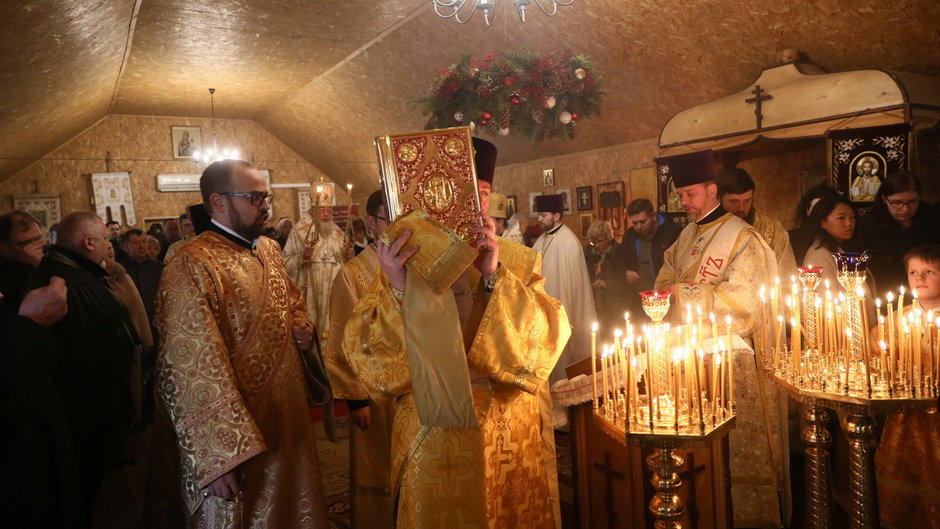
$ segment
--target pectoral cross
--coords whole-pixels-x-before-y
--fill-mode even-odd
[[[768,94],[757,84],[752,92],[756,97],[746,99],[745,103],[755,103],[756,105],[754,113],[756,117],[756,128],[759,129],[762,127],[762,102],[768,100],[772,99],[772,95]]]
[[[624,474],[613,469],[611,462],[611,456],[610,452],[605,450],[604,455],[604,464],[594,463],[594,468],[604,473],[605,481],[604,503],[608,513],[607,527],[615,527],[618,516],[614,510],[613,485],[614,478],[624,480]]]

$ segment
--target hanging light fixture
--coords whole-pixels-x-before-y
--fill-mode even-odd
[[[435,13],[442,18],[452,18],[462,25],[469,22],[477,11],[482,11],[486,25],[491,26],[496,16],[496,6],[498,1],[512,1],[512,5],[516,7],[521,22],[525,22],[525,7],[533,3],[545,16],[554,16],[559,6],[570,6],[575,0],[448,0],[432,0]],[[544,4],[548,5],[550,1],[550,7],[546,8]]]
[[[208,164],[217,161],[228,159],[240,159],[240,154],[238,150],[227,148],[220,150],[218,146],[217,133],[215,127],[214,98],[215,88],[209,88],[211,111],[212,146],[203,152],[197,151],[193,152],[193,158],[196,163],[201,163]]]

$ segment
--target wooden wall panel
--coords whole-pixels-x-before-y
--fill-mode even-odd
[[[211,120],[203,118],[179,118],[111,115],[0,185],[0,209],[10,210],[14,194],[60,193],[62,211],[93,210],[90,174],[100,172],[130,172],[138,227],[143,228],[143,218],[178,215],[188,204],[201,200],[198,192],[157,192],[155,175],[166,173],[200,173],[204,167],[188,160],[174,160],[171,139],[171,126],[201,126],[203,146],[211,142]],[[258,168],[270,170],[272,183],[313,182],[322,175],[327,182],[333,181],[314,165],[304,159],[255,122],[247,120],[217,120],[216,127],[220,148],[238,148],[245,159],[254,163]],[[275,190],[274,217],[272,223],[282,216],[298,218],[296,192],[293,188]]]

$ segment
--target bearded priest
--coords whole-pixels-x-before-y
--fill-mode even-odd
[[[262,527],[321,528],[328,524],[313,426],[308,417],[308,395],[300,351],[310,351],[314,334],[301,295],[285,270],[279,245],[273,240],[259,235],[268,219],[272,196],[260,171],[245,161],[225,160],[211,163],[201,175],[200,190],[212,224],[179,250],[164,269],[158,296],[156,322],[161,338],[156,367],[156,390],[171,422],[181,463],[183,495],[189,528],[218,527]],[[170,461],[160,461],[160,467],[171,467]]]
[[[656,279],[656,288],[672,290],[673,295],[670,312],[674,323],[681,323],[688,306],[701,308],[704,314],[714,313],[720,323],[730,316],[733,332],[746,340],[751,337],[760,318],[759,289],[762,284],[770,284],[777,275],[776,257],[755,228],[742,219],[728,212],[720,205],[712,150],[706,150],[657,159],[660,170],[673,180],[679,200],[690,222],[682,231],[678,239],[664,254],[664,263]],[[790,509],[786,435],[781,430],[781,417],[786,418],[786,402],[779,398],[774,386],[760,378],[753,353],[745,355],[734,354],[737,425],[730,435],[730,461],[734,526],[739,527],[779,527],[787,521]]]

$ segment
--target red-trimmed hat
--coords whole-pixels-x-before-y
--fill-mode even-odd
[[[562,213],[564,212],[564,197],[560,194],[554,194],[550,195],[541,195],[535,197],[535,212]]]
[[[477,174],[477,179],[493,184],[497,155],[497,148],[493,143],[481,138],[473,137],[472,141],[475,154],[475,162]]]
[[[672,178],[675,188],[679,188],[715,180],[716,174],[712,150],[706,150],[660,158],[656,161],[660,168],[660,174],[665,174]]]

